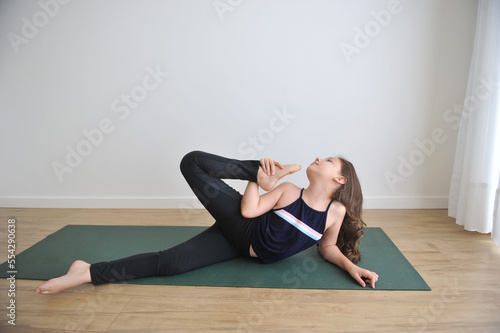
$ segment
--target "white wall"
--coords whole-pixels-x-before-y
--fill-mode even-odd
[[[459,106],[464,100],[475,28],[477,2],[468,0],[424,1],[215,0],[125,1],[56,0],[24,1],[0,1],[0,102],[1,122],[0,207],[140,207],[187,208],[195,206],[192,194],[179,172],[179,161],[188,150],[200,149],[241,159],[270,156],[285,163],[309,164],[316,156],[344,155],[355,164],[364,190],[366,208],[446,208],[454,154]],[[290,177],[299,185],[306,186],[305,172]],[[86,156],[68,158],[68,149],[79,151]],[[83,132],[93,133],[93,144]],[[416,141],[426,143],[420,149]]]

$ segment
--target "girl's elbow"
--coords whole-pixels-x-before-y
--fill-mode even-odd
[[[324,258],[325,258],[326,254],[326,252],[322,246],[321,245],[320,243],[318,246],[318,247],[320,255]]]
[[[328,245],[322,244],[321,242],[318,244],[319,252],[323,258],[327,258],[331,257],[334,253],[335,252],[331,250],[332,245]]]
[[[247,208],[242,207],[241,210],[241,215],[245,218],[251,218],[255,217],[252,211],[253,210],[251,210]]]

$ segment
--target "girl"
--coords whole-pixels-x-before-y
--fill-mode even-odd
[[[364,288],[367,282],[373,289],[378,279],[378,274],[356,266],[360,256],[357,246],[363,233],[364,223],[361,218],[362,194],[358,178],[351,163],[335,156],[324,159],[317,158],[306,170],[310,185],[304,190],[287,181],[275,187],[279,179],[302,169],[298,164],[283,165],[268,158],[257,161],[240,161],[198,151],[186,154],[181,163],[181,172],[200,201],[216,220],[213,225],[200,234],[185,242],[170,249],[158,252],[140,254],[114,261],[91,264],[78,260],[73,263],[66,275],[50,280],[36,288],[36,294],[54,294],[66,289],[85,283],[99,284],[146,277],[175,275],[241,256],[252,256],[265,263],[271,263],[288,257],[318,243],[319,249],[324,258],[347,271]],[[225,183],[222,179],[236,179],[247,180],[248,184],[243,196]],[[259,186],[268,193],[259,196]]]

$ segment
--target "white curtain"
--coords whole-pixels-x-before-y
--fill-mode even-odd
[[[455,161],[450,190],[448,210],[449,215],[456,218],[457,224],[464,225],[466,230],[475,231],[483,233],[491,233],[496,244],[500,245],[500,132],[499,74],[500,70],[500,0],[479,0],[475,39],[466,96],[460,122]]]

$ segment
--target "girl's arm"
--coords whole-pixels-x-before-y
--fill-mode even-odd
[[[257,178],[261,177],[258,184],[254,182],[249,182],[244,193],[241,204],[241,212],[243,217],[248,218],[253,218],[268,212],[276,206],[284,192],[294,186],[292,183],[284,183],[273,188],[278,180],[286,175],[300,170],[300,166],[293,165],[289,165],[286,171],[285,167],[280,163],[269,158],[264,158],[260,160],[261,166]],[[264,177],[264,190],[270,191],[260,197],[259,193],[259,183],[261,186],[262,177]],[[276,168],[283,170],[282,172],[275,176]]]
[[[373,288],[375,288],[375,284],[378,280],[378,275],[375,273],[360,267],[351,262],[348,258],[343,255],[339,248],[335,245],[331,245],[323,246],[320,243],[320,251],[323,257],[327,260],[335,264],[348,272],[362,287],[366,287],[366,281]]]
[[[253,218],[261,215],[269,211],[275,207],[285,190],[289,183],[284,183],[277,186],[272,190],[262,195],[259,195],[259,187],[257,183],[253,182],[249,182],[244,193],[241,203],[241,212],[243,217],[248,218]]]
[[[334,214],[335,221],[325,232],[320,242],[319,247],[320,252],[323,257],[330,262],[347,271],[362,287],[366,286],[365,281],[369,283],[373,289],[375,288],[375,284],[378,280],[378,275],[375,273],[357,266],[344,255],[336,245],[338,235],[345,212],[345,207],[343,215],[341,209],[336,211],[331,209],[330,213]]]

